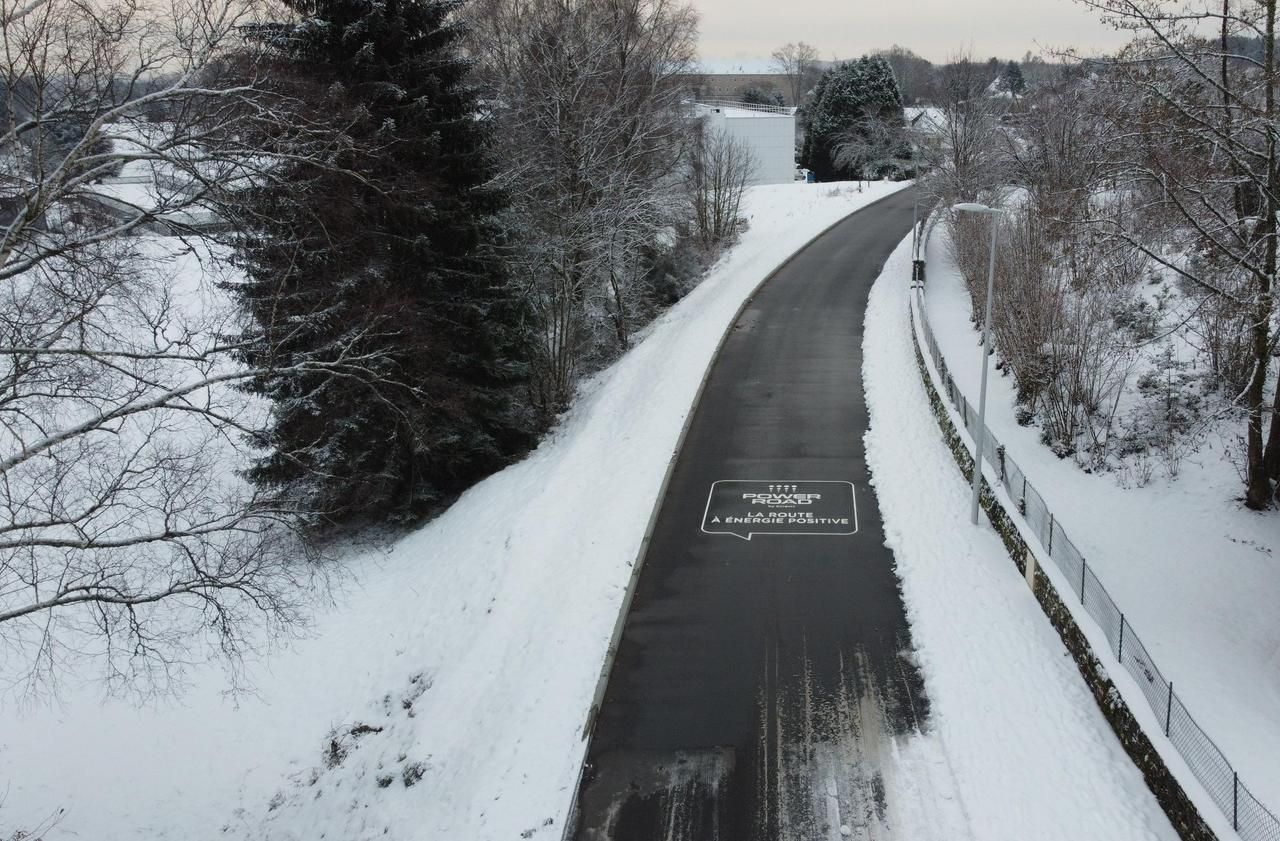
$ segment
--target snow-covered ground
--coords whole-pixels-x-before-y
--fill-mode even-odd
[[[560,429],[529,458],[477,486],[440,518],[386,550],[352,553],[351,574],[306,640],[249,664],[254,693],[227,698],[219,672],[197,673],[185,696],[139,709],[98,699],[92,687],[70,692],[52,709],[0,708],[0,838],[65,810],[48,841],[69,837],[102,841],[232,839],[558,839],[582,755],[581,728],[636,552],[684,417],[721,334],[742,301],[773,268],[825,226],[901,185],[877,185],[862,194],[840,185],[755,187],[748,198],[752,227],[695,291],[655,323],[634,351],[587,384]],[[894,254],[871,296],[866,322],[864,371],[872,420],[867,449],[933,707],[932,731],[900,758],[904,787],[944,778],[955,799],[907,822],[917,837],[993,839],[1173,839],[1174,834],[1097,711],[1067,655],[990,530],[968,526],[966,490],[938,436],[915,371],[905,311],[906,245]]]
[[[1251,512],[1236,500],[1243,494],[1241,480],[1225,451],[1238,431],[1236,422],[1207,438],[1199,452],[1182,460],[1176,479],[1158,471],[1145,487],[1124,487],[1125,474],[1114,472],[1086,473],[1071,459],[1059,459],[1040,442],[1040,429],[1016,424],[1012,377],[991,377],[987,423],[1030,479],[1133,627],[1184,705],[1236,767],[1242,782],[1273,811],[1280,806],[1280,562],[1280,522],[1274,512]],[[971,322],[971,301],[939,227],[929,244],[926,295],[929,319],[958,386],[976,403],[980,374],[979,334]]]
[[[990,527],[969,524],[969,491],[942,439],[917,372],[907,313],[911,244],[907,239],[891,257],[872,292],[865,320],[863,376],[870,413],[867,454],[884,522],[887,543],[894,551],[915,644],[930,698],[933,734],[948,762],[974,839],[995,839],[1173,839],[1176,834],[1101,715],[1069,655]]]
[[[384,551],[354,552],[345,565],[351,573],[306,640],[246,664],[255,692],[228,698],[219,671],[195,672],[184,696],[137,709],[124,702],[102,702],[92,686],[66,692],[56,707],[32,709],[0,706],[0,838],[64,812],[46,837],[120,841],[155,839],[466,839],[558,838],[584,749],[580,734],[631,568],[679,430],[723,330],[757,283],[815,234],[856,208],[904,186],[788,185],[752,188],[746,204],[751,228],[690,295],[655,323],[634,351],[587,384],[559,430],[530,457],[475,487],[438,519]]]

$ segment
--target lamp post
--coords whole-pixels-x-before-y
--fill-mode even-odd
[[[1002,211],[977,203],[960,203],[953,206],[954,210],[985,215],[991,217],[990,246],[987,289],[986,293],[978,425],[975,434],[974,465],[972,487],[971,522],[977,526],[979,520],[980,492],[982,473],[982,456],[984,452],[986,431],[985,421],[989,359],[991,351],[991,328],[994,291],[994,273],[998,219]]]
[[[920,223],[924,220],[921,215],[921,209],[924,204],[921,197],[921,188],[917,180],[912,189],[913,195],[913,248],[912,255],[913,259],[918,259],[922,257],[921,250],[922,244],[918,235],[920,228]]]

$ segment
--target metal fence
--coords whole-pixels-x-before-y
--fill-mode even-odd
[[[984,435],[983,458],[989,463],[1032,533],[1038,538],[1090,616],[1098,623],[1110,644],[1111,651],[1139,685],[1168,738],[1244,841],[1280,841],[1280,820],[1251,793],[1214,741],[1199,727],[1154,662],[1134,630],[1028,478],[988,427]],[[941,374],[943,393],[960,414],[972,439],[976,440],[978,413],[957,387],[934,336],[923,305],[923,287],[917,285],[914,304],[923,329],[924,340],[936,370]]]

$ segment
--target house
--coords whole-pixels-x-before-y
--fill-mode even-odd
[[[946,118],[942,109],[930,106],[923,107],[910,107],[904,108],[904,117],[909,131],[928,136],[939,136],[945,133],[946,125]]]

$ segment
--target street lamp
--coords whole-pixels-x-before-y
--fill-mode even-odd
[[[991,224],[988,280],[985,307],[984,331],[978,426],[975,435],[974,465],[972,487],[971,522],[977,526],[979,519],[979,507],[982,472],[982,455],[984,451],[986,430],[985,421],[989,359],[991,343],[992,304],[994,293],[994,274],[998,217],[1003,211],[979,203],[967,202],[953,205],[954,210],[991,216]]]

